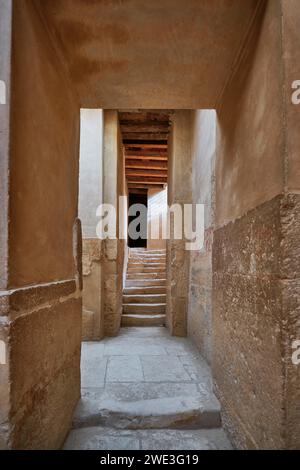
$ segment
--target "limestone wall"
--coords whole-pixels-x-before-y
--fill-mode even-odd
[[[190,251],[189,290],[188,323],[188,333],[208,362],[211,362],[212,343],[212,249],[214,214],[213,200],[214,196],[214,167],[216,136],[216,118],[215,111],[209,110],[192,111],[191,129],[192,137],[191,144],[193,172],[192,173],[192,200],[193,204],[205,204],[205,227],[205,238],[204,247],[200,250]]]
[[[7,261],[9,277],[6,283],[2,283],[0,310],[2,328],[9,344],[9,388],[4,392],[0,388],[0,446],[26,449],[57,448],[61,446],[69,429],[73,411],[80,394],[81,286],[80,225],[77,221],[79,132],[79,106],[56,48],[34,7],[34,2],[25,0],[21,2],[13,2],[12,50],[12,96],[10,128],[9,180],[10,188],[9,211],[9,257]],[[0,35],[8,33],[10,1],[1,2]],[[9,42],[6,35],[5,52],[5,63],[9,66]],[[0,197],[6,207],[7,194]],[[8,30],[2,30],[2,18]],[[1,139],[1,156],[4,143]]]
[[[101,339],[104,334],[104,324],[101,303],[101,285],[102,281],[101,276],[102,269],[101,265],[102,257],[101,253],[102,247],[101,239],[97,238],[96,229],[99,219],[96,215],[97,208],[103,201],[103,111],[98,109],[81,109],[80,159],[79,188],[79,216],[82,222],[83,240],[83,301],[82,324],[82,334],[83,340],[94,340]]]
[[[300,148],[300,135],[299,131],[300,115],[300,105],[291,104],[291,84],[296,80],[300,80],[300,38],[299,34],[300,16],[300,4],[295,0],[282,0],[282,37],[284,73],[284,124],[285,144],[284,148],[285,186],[286,197],[282,198],[281,215],[282,236],[281,243],[282,250],[281,257],[281,284],[283,291],[282,297],[283,311],[284,338],[285,370],[285,378],[286,446],[298,450],[300,446],[300,414],[299,410],[300,394],[300,367],[291,363],[291,356],[294,351],[292,347],[293,340],[300,340],[300,326],[299,322],[300,306],[300,255],[299,244],[300,222],[300,166],[299,162]]]
[[[163,237],[163,234],[166,233],[167,221],[167,189],[162,190],[150,189],[148,191],[148,226],[147,249],[166,249],[166,241]]]
[[[276,0],[262,3],[242,53],[236,62],[233,75],[227,85],[218,109],[218,130],[216,168],[216,226],[213,245],[213,369],[217,392],[222,404],[224,422],[236,446],[243,448],[273,448],[296,447],[300,445],[299,420],[299,372],[291,363],[291,340],[300,334],[295,319],[299,312],[299,250],[296,246],[296,232],[299,225],[299,184],[299,174],[295,167],[296,151],[299,155],[299,136],[296,137],[295,127],[299,121],[299,109],[292,108],[289,92],[291,86],[288,82],[289,68],[299,53],[299,40],[296,31],[299,26],[299,4]],[[287,46],[283,56],[282,39]],[[294,189],[294,194],[288,193],[288,189]]]
[[[104,335],[104,323],[103,319],[101,295],[102,277],[102,241],[94,238],[83,239],[83,247],[82,251],[83,259],[83,294],[82,329],[82,339],[85,341],[102,339]]]
[[[92,238],[96,238],[96,227],[99,219],[96,215],[96,210],[103,200],[103,111],[99,109],[81,109],[80,152],[79,192],[79,216],[82,223],[83,239]]]
[[[105,110],[104,115],[104,186],[103,201],[107,204],[111,204],[116,208],[117,220],[117,239],[103,239],[102,248],[103,263],[102,268],[102,305],[104,320],[104,334],[108,336],[113,336],[118,334],[121,322],[122,306],[122,295],[123,281],[124,263],[126,248],[126,241],[118,238],[119,230],[119,196],[126,194],[124,164],[124,155],[119,124],[117,111],[111,110]]]
[[[0,52],[0,62],[1,80],[6,84],[6,105],[0,103],[0,204],[1,208],[0,213],[0,311],[0,340],[2,345],[5,349],[6,364],[0,364],[0,449],[7,447],[9,428],[8,420],[10,405],[10,387],[9,374],[10,370],[9,357],[9,321],[8,317],[3,315],[2,303],[3,295],[2,291],[5,292],[8,285],[8,207],[9,161],[9,136],[10,91],[11,37],[12,7],[11,1],[0,0],[0,41],[1,45]]]
[[[171,218],[171,238],[167,242],[167,295],[166,322],[169,329],[174,336],[186,336],[187,332],[188,296],[189,274],[189,267],[190,253],[185,248],[185,239],[175,239],[173,229],[174,225]],[[173,119],[173,124],[169,144],[168,182],[169,180],[168,193],[168,205],[179,204],[183,207],[185,203],[191,203],[192,199],[192,169],[191,146],[191,111],[187,110],[180,110],[174,112]]]

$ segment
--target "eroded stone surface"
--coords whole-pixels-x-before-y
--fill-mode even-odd
[[[189,269],[190,253],[186,248],[186,233],[182,233],[180,237],[176,234],[176,226],[173,218],[170,225],[170,238],[167,242],[167,301],[166,318],[168,327],[173,335],[181,337],[185,337],[187,333],[188,299],[189,281]],[[186,110],[177,110],[173,116],[173,125],[169,141],[169,171],[168,202],[171,207],[174,204],[179,204],[183,213],[185,204],[192,204],[192,163],[191,140],[192,135],[191,128],[191,112]]]
[[[108,428],[129,429],[173,428],[178,429],[201,428],[215,428],[221,425],[219,404],[212,391],[212,381],[209,368],[189,339],[171,337],[165,328],[122,328],[118,338],[107,338],[98,343],[84,343],[82,355],[82,375],[84,380],[81,399],[78,405],[73,421],[73,428],[86,428],[92,426],[107,426]],[[105,378],[103,382],[103,369],[101,364],[106,364]]]
[[[231,431],[234,440],[239,447],[252,448],[279,448],[291,445],[296,446],[297,439],[295,434],[289,445],[283,430],[290,424],[296,422],[296,404],[299,400],[298,373],[291,361],[293,339],[298,338],[299,332],[297,320],[299,313],[299,281],[296,277],[299,258],[296,243],[299,214],[299,195],[278,196],[237,220],[216,231],[214,241],[214,371],[218,395],[224,408],[224,421]],[[293,411],[289,416],[288,409]]]
[[[104,325],[102,311],[101,288],[101,283],[102,269],[101,265],[102,257],[102,241],[98,239],[90,239],[83,239],[83,254],[82,258],[83,264],[83,329],[82,333],[84,341],[91,340],[98,340],[102,338],[104,334]]]

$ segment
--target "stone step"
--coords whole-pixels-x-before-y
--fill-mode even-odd
[[[152,315],[158,314],[165,314],[166,308],[166,304],[164,303],[127,303],[123,304],[123,313],[126,314]]]
[[[163,271],[159,272],[155,272],[147,273],[139,272],[127,273],[126,278],[127,279],[166,279],[166,273]]]
[[[135,261],[133,262],[129,261],[127,267],[128,268],[153,268],[157,267],[158,268],[162,268],[166,269],[167,264],[164,262],[163,261],[158,263],[149,263],[146,261],[138,261],[140,262]]]
[[[149,315],[127,314],[123,314],[121,318],[121,326],[124,327],[144,327],[157,326],[155,327],[165,326],[165,320],[166,316],[164,315]]]
[[[133,294],[129,295],[124,293],[123,298],[123,303],[126,304],[130,303],[137,304],[141,303],[142,304],[166,303],[166,294],[142,294],[144,295],[138,294]]]
[[[161,267],[165,267],[166,269],[166,262],[165,260],[153,261],[149,262],[146,260],[131,260],[129,261],[128,262],[128,267],[156,267],[154,266]]]
[[[153,257],[155,259],[162,257],[160,258],[166,258],[166,253],[132,253],[127,257],[130,259],[134,257],[146,258]]]
[[[150,266],[138,265],[134,266],[130,265],[129,267],[128,265],[127,273],[132,273],[136,272],[141,273],[149,273],[166,272],[166,267],[165,265],[157,266]]]
[[[124,295],[139,295],[158,294],[165,294],[166,292],[166,287],[162,286],[150,286],[146,287],[128,287],[124,289]]]
[[[157,267],[159,268],[166,267],[166,263],[159,261],[139,261],[133,260],[135,261],[129,260],[128,263],[128,267],[131,268],[136,268],[140,267],[149,268],[153,268]]]
[[[216,428],[221,426],[220,404],[212,391],[204,390],[188,393],[191,388],[190,384],[170,384],[167,395],[161,384],[148,384],[149,393],[143,389],[143,384],[136,384],[135,388],[131,383],[126,385],[128,392],[123,394],[116,391],[113,385],[111,390],[95,392],[94,394],[89,393],[82,398],[77,406],[73,420],[73,429],[92,426],[108,426],[119,429],[158,429],[162,428],[187,429],[199,429]],[[180,393],[184,393],[184,387],[188,392],[181,395]],[[137,396],[140,388],[142,392]]]
[[[150,287],[159,286],[166,286],[166,279],[126,279],[125,286],[125,288],[132,287],[147,287],[152,286]]]

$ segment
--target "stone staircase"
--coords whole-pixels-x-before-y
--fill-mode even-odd
[[[126,279],[125,287],[123,293],[123,306],[122,327],[132,326],[136,327],[145,326],[165,326],[166,304],[166,250],[149,250],[137,248],[135,249],[130,249]]]

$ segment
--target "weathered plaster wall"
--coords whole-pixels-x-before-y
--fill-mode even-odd
[[[9,174],[9,122],[10,104],[11,40],[12,10],[12,1],[0,0],[0,41],[1,45],[0,52],[0,80],[4,81],[6,88],[6,104],[0,104],[0,204],[1,208],[0,213],[0,313],[3,300],[3,291],[7,290],[8,280],[8,196]],[[9,425],[8,421],[10,401],[9,360],[9,325],[8,318],[0,316],[0,339],[3,343],[6,351],[6,364],[0,364],[0,449],[6,448],[7,444],[9,429]]]
[[[25,1],[13,3],[12,100],[11,105],[9,171],[10,196],[9,203],[9,280],[1,293],[0,310],[0,322],[9,341],[9,401],[1,394],[1,424],[5,423],[8,433],[1,432],[1,446],[11,448],[57,448],[61,446],[69,429],[73,411],[80,394],[80,342],[81,338],[80,225],[77,221],[79,130],[79,107],[60,59],[32,2]],[[10,2],[5,2],[5,9],[1,11],[1,16],[9,29],[9,17],[5,17],[9,9]],[[9,419],[4,408],[9,402]],[[7,50],[4,62],[9,66]]]
[[[299,29],[300,5],[297,0],[282,0],[282,17],[283,21],[282,28],[282,40],[284,67],[284,86],[285,96],[284,96],[286,111],[285,120],[286,118],[286,163],[285,167],[286,173],[286,188],[290,191],[299,192],[300,186],[300,176],[299,153],[300,143],[299,122],[300,106],[293,105],[291,101],[291,85],[295,80],[300,80],[300,44]]]
[[[96,215],[97,208],[102,203],[103,197],[103,111],[98,109],[81,109],[80,153],[79,194],[79,216],[82,222],[83,240],[83,302],[82,325],[82,335],[84,340],[92,340],[101,339],[104,334],[104,325],[101,304],[101,253],[102,245],[101,240],[96,237],[96,229],[99,219]]]
[[[116,223],[116,239],[105,239],[102,243],[102,254],[103,258],[102,271],[102,306],[104,318],[104,334],[108,336],[113,336],[118,334],[121,322],[122,306],[123,272],[124,267],[125,241],[118,238],[119,234],[119,196],[126,194],[124,164],[124,155],[117,111],[109,110],[105,110],[104,115],[104,185],[103,202],[115,206],[117,218]]]
[[[283,202],[281,221],[282,227],[282,235],[281,246],[282,250],[281,259],[282,266],[281,275],[283,290],[282,298],[283,310],[283,322],[287,327],[285,331],[285,399],[286,425],[285,434],[287,447],[294,449],[300,449],[300,414],[299,410],[300,394],[300,367],[291,363],[291,356],[294,351],[292,347],[293,340],[300,340],[300,326],[299,322],[300,310],[300,255],[299,244],[300,222],[300,136],[299,132],[300,114],[300,105],[293,105],[291,99],[291,82],[300,79],[300,38],[299,34],[300,16],[300,3],[294,0],[282,0],[282,35],[284,75],[285,137],[285,187],[287,195]]]
[[[235,71],[224,92],[218,112],[218,130],[216,176],[216,214],[217,228],[214,233],[213,252],[213,369],[217,392],[222,404],[224,422],[236,446],[240,448],[300,448],[299,418],[299,371],[291,362],[291,341],[300,334],[296,319],[299,315],[299,250],[296,243],[299,231],[299,193],[288,193],[288,188],[299,189],[298,171],[293,169],[298,140],[295,131],[300,116],[285,93],[290,87],[287,80],[289,66],[297,55],[296,25],[299,25],[299,6],[277,0],[264,3],[249,36],[246,46],[236,65]],[[285,41],[290,46],[283,51],[282,46]],[[286,127],[289,118],[291,126]]]
[[[12,4],[11,0],[1,0],[0,5],[1,14],[0,21],[0,40],[1,44],[0,53],[0,79],[5,83],[6,93],[6,104],[0,104],[0,148],[1,152],[0,165],[0,199],[1,203],[0,220],[0,289],[7,288],[8,272],[8,181],[9,159],[9,125],[10,109],[11,67],[11,34],[12,12]]]
[[[187,330],[188,296],[189,270],[189,265],[190,253],[185,248],[185,238],[175,239],[173,228],[173,222],[171,217],[171,236],[167,243],[167,294],[166,323],[172,335],[179,336],[186,336]],[[185,110],[180,110],[173,113],[173,122],[169,145],[168,182],[169,180],[168,193],[168,205],[178,204],[182,206],[186,203],[191,203],[192,199],[192,169],[191,146],[191,111]]]
[[[148,226],[147,249],[166,249],[166,241],[164,237],[167,231],[167,189],[162,190],[150,189],[148,191]]]
[[[82,223],[83,239],[90,238],[96,238],[96,227],[99,220],[96,214],[97,207],[102,203],[103,197],[103,111],[99,109],[81,109],[80,148],[79,194],[79,205],[78,209],[80,218]]]
[[[220,149],[216,169],[216,222],[219,226],[244,214],[249,210],[272,198],[282,191],[284,183],[283,161],[282,157],[283,145],[282,122],[282,83],[281,79],[282,69],[281,44],[279,27],[280,1],[276,0],[267,3],[267,9],[260,32],[258,20],[256,29],[249,40],[238,63],[236,73],[232,76],[222,100],[219,116],[219,122],[218,145]]]
[[[211,362],[212,342],[212,251],[214,211],[213,203],[214,195],[214,168],[216,137],[216,113],[212,110],[199,110],[192,112],[191,128],[192,138],[191,142],[192,162],[192,200],[193,204],[204,204],[204,226],[205,232],[204,245],[201,250],[194,250],[190,252],[189,297],[188,320],[188,333],[208,362]]]
[[[10,285],[14,287],[69,278],[73,276],[74,268],[72,249],[72,231],[77,212],[77,202],[74,198],[78,191],[78,169],[79,111],[70,83],[66,78],[65,68],[57,58],[57,54],[31,1],[25,0],[14,5],[13,63],[12,122],[11,148],[10,215],[11,226],[10,237]],[[66,181],[69,187],[67,192]]]

